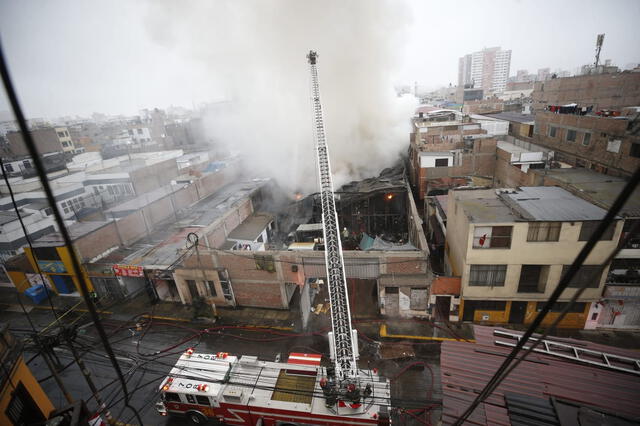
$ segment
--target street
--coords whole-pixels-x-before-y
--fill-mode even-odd
[[[189,424],[186,419],[161,417],[154,408],[160,383],[187,347],[195,347],[197,352],[227,352],[234,355],[255,355],[264,360],[286,359],[290,352],[324,353],[323,362],[327,362],[328,342],[325,334],[270,330],[251,331],[231,326],[205,325],[174,321],[153,320],[143,324],[139,332],[134,322],[115,320],[106,316],[102,321],[126,382],[129,398],[129,405],[137,410],[143,425],[176,425]],[[439,374],[439,343],[406,344],[406,355],[380,355],[404,347],[403,343],[381,344],[371,339],[374,328],[366,328],[360,340],[360,365],[364,368],[378,368],[383,375],[392,380],[392,406],[415,409],[406,413],[394,412],[394,424],[427,424],[437,419],[441,396]],[[125,405],[124,394],[116,374],[106,354],[88,314],[72,313],[61,320],[64,325],[72,324],[77,327],[77,334],[73,345],[82,357],[101,396],[115,419],[134,424],[140,423],[133,411]],[[60,376],[64,385],[73,398],[85,399],[91,413],[98,409],[89,386],[75,362],[70,349],[63,340],[53,346],[53,359],[59,364]],[[67,405],[64,396],[53,378],[42,356],[37,354],[36,345],[26,342],[24,358],[56,407]],[[18,337],[27,338],[33,334],[26,316],[15,308],[0,312],[0,321],[9,322],[11,331]],[[37,331],[47,327],[54,319],[52,311],[44,309],[32,309],[28,315]],[[430,405],[434,407],[428,420],[420,409]],[[59,327],[54,325],[45,333],[54,337]],[[210,332],[202,332],[208,326]]]

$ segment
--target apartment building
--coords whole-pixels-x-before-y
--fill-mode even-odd
[[[44,127],[42,128],[35,128],[29,131],[32,137],[39,153],[42,154],[53,152],[73,152],[75,148],[69,132],[66,127]],[[29,154],[23,138],[22,132],[16,131],[7,133],[7,138],[9,145],[9,149],[14,156],[25,156]]]
[[[640,111],[639,107],[623,108],[618,116],[581,115],[573,113],[540,112],[536,114],[535,123],[534,142],[556,151],[556,160],[577,167],[589,168],[599,172],[616,176],[630,176],[640,164],[640,135],[638,131],[640,125],[635,118]]]
[[[432,109],[419,112],[417,117],[413,119],[413,131],[410,136],[409,159],[409,174],[411,185],[417,190],[420,200],[433,191],[445,191],[451,187],[467,185],[469,176],[487,177],[492,176],[495,162],[496,139],[482,128],[483,124],[472,121],[468,116],[463,115],[458,111],[443,109]]]
[[[483,89],[485,97],[490,93],[499,93],[505,90],[509,75],[511,55],[511,50],[503,50],[499,47],[492,47],[468,54],[459,59],[458,86],[471,85],[477,89]]]
[[[461,277],[461,297],[460,318],[464,321],[526,324],[530,323],[558,284],[561,278],[605,215],[605,210],[558,187],[525,187],[517,189],[461,189],[450,191],[448,198],[445,258],[447,273]],[[607,257],[617,245],[623,228],[623,220],[618,220],[605,233],[550,313],[542,324],[547,325],[557,318],[558,313],[584,282],[588,280],[588,286],[569,313],[560,323],[560,327],[583,328],[592,303],[598,301],[602,294],[609,265],[603,265]]]

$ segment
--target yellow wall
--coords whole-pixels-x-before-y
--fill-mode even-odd
[[[507,301],[504,311],[475,310],[473,322],[482,323],[505,324],[509,322],[511,306],[511,301]],[[585,323],[589,312],[590,304],[586,303],[584,312],[580,313],[568,313],[558,325],[558,328],[584,328]],[[537,301],[529,301],[527,307],[523,324],[527,325],[532,322],[537,314],[536,309]],[[545,317],[541,325],[544,327],[548,326],[557,319],[560,313],[550,312]],[[464,310],[464,300],[461,300],[460,307],[460,313],[459,318],[463,318]],[[489,320],[482,319],[483,315],[489,315]]]
[[[21,271],[7,271],[8,276],[18,291],[18,292],[22,293],[31,286],[30,282],[28,281],[25,273]]]
[[[11,374],[11,382],[16,386],[21,381],[44,416],[48,417],[50,413],[55,408],[29,369],[24,362],[22,356],[20,356]],[[5,414],[6,409],[11,399],[12,387],[8,381],[0,393],[0,425],[9,425],[11,423]]]
[[[66,246],[55,247],[58,254],[65,267],[66,271],[65,273],[54,273],[42,272],[50,281],[52,289],[57,293],[57,289],[50,275],[66,275],[72,277],[76,290],[81,293],[79,282],[79,278],[70,272],[74,270],[73,268],[70,254]],[[25,254],[35,271],[37,269],[37,263],[29,247],[24,247]],[[84,268],[81,265],[81,273],[84,275],[89,291],[94,291],[94,288],[90,279]]]

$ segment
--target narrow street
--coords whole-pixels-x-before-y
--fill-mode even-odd
[[[175,321],[155,320],[145,323],[141,332],[135,331],[135,323],[104,317],[103,324],[126,380],[131,406],[136,408],[144,425],[176,425],[189,424],[186,419],[161,417],[154,408],[160,383],[186,348],[194,346],[197,352],[212,353],[222,351],[235,355],[254,355],[264,360],[286,359],[290,352],[324,353],[323,363],[327,363],[328,341],[325,333],[303,333],[265,329],[252,331],[235,326],[207,325]],[[377,369],[391,381],[392,405],[404,407],[408,412],[394,414],[394,424],[424,424],[438,418],[438,411],[441,398],[439,362],[439,343],[427,342],[413,344],[400,342],[378,343],[375,333],[378,324],[364,325],[360,329],[360,365]],[[124,406],[124,394],[87,313],[70,313],[61,322],[78,326],[74,345],[81,355],[101,395],[115,418],[126,423],[138,424],[134,413]],[[37,378],[56,406],[66,405],[63,394],[53,378],[42,356],[37,353],[35,345],[28,340],[32,334],[29,322],[23,313],[13,307],[0,312],[0,321],[9,323],[12,333],[27,340],[24,357]],[[60,376],[69,393],[75,398],[85,398],[91,412],[97,410],[96,402],[68,347],[61,341],[53,347],[54,358],[59,364]],[[36,329],[41,330],[51,324],[54,318],[50,309],[30,309],[29,316]],[[56,336],[58,328],[56,324],[47,331],[48,336]],[[432,407],[430,419],[422,408]]]

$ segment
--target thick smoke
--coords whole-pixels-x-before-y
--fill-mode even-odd
[[[318,50],[321,93],[331,159],[336,187],[349,181],[375,175],[395,162],[406,149],[410,130],[408,120],[415,107],[414,97],[396,97],[391,77],[398,60],[409,15],[398,2],[366,0],[358,1],[303,1],[299,0],[255,1],[176,2],[169,0],[161,6],[155,0],[149,9],[148,28],[155,41],[185,53],[185,59],[201,67],[209,83],[202,89],[221,101],[209,109],[205,117],[208,134],[213,140],[244,156],[248,177],[273,176],[283,186],[308,192],[317,191],[317,177],[313,139],[308,65],[305,56],[310,49]]]

